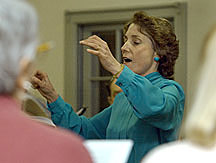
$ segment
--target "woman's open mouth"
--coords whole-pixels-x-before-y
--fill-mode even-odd
[[[129,58],[125,57],[123,57],[123,61],[127,63],[131,62],[133,61]]]

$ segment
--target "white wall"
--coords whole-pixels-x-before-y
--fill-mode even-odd
[[[192,95],[196,81],[196,79],[195,75],[198,74],[197,69],[199,66],[199,57],[201,53],[201,48],[206,34],[212,27],[212,26],[216,24],[216,15],[215,17],[216,9],[216,1],[212,0],[204,0],[206,1],[200,0],[189,0],[188,3],[189,4],[188,9],[188,34],[187,39],[188,37],[187,51],[188,55],[187,66],[188,86],[188,99],[189,105],[192,101]]]
[[[191,101],[192,97],[192,93],[195,80],[195,75],[198,65],[199,56],[202,43],[204,36],[211,26],[216,23],[216,17],[214,13],[216,9],[216,1],[212,0],[147,0],[80,0],[61,0],[63,1],[55,0],[29,0],[35,7],[38,12],[40,19],[40,37],[41,41],[47,41],[52,40],[56,43],[56,47],[51,51],[46,54],[39,54],[36,66],[43,71],[47,72],[56,89],[60,95],[64,96],[64,29],[64,14],[66,10],[75,11],[93,10],[104,9],[113,9],[135,7],[149,5],[164,4],[176,2],[188,2],[188,9],[187,14],[188,18],[187,29],[187,69],[187,103]]]

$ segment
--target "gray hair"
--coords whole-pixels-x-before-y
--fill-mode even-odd
[[[7,94],[12,93],[15,88],[15,83],[20,70],[20,63],[21,59],[25,58],[31,61],[34,58],[37,44],[37,29],[38,25],[37,16],[35,11],[33,7],[23,0],[0,0],[0,94]]]

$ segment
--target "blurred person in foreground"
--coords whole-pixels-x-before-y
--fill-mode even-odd
[[[165,163],[173,163],[192,162],[201,163],[205,162],[210,163],[216,162],[216,156],[215,158],[216,148],[216,91],[215,87],[216,79],[215,63],[216,57],[216,25],[208,34],[204,43],[202,54],[201,63],[199,69],[199,75],[198,79],[197,88],[195,92],[194,100],[189,111],[188,115],[185,120],[183,127],[184,139],[180,141],[175,142],[166,144],[156,148],[149,153],[142,161],[144,163],[158,163],[156,162]]]
[[[149,150],[161,144],[176,140],[178,136],[178,130],[181,124],[184,108],[184,104],[185,98],[183,89],[177,82],[173,80],[174,74],[174,67],[179,54],[179,43],[171,25],[166,19],[149,16],[143,12],[136,12],[131,20],[125,25],[124,32],[124,44],[121,49],[122,52],[123,64],[119,63],[112,54],[106,42],[95,35],[79,42],[91,48],[86,51],[98,57],[99,60],[105,69],[113,74],[113,79],[117,79],[116,83],[123,91],[116,96],[113,104],[88,120],[85,116],[77,116],[72,107],[63,100],[54,89],[46,73],[40,71],[36,71],[31,82],[47,100],[52,119],[55,124],[73,131],[81,135],[87,139],[131,139],[134,143],[128,162],[133,163],[138,163]]]
[[[92,162],[88,153],[82,143],[82,139],[75,135],[64,130],[56,129],[43,125],[30,119],[21,109],[22,98],[24,93],[23,84],[30,71],[37,44],[37,17],[34,9],[24,0],[0,0],[0,107],[0,131],[1,135],[0,142],[0,163],[13,163],[17,162],[22,163],[67,163],[71,162],[78,163],[88,163]]]

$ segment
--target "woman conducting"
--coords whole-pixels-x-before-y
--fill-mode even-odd
[[[57,93],[50,82],[47,75],[43,72],[37,71],[32,78],[32,83],[48,101],[48,108],[52,115],[52,119],[56,125],[72,130],[87,139],[131,139],[135,143],[130,156],[128,162],[134,163],[139,162],[148,151],[157,146],[164,143],[176,140],[178,135],[178,130],[181,124],[183,114],[185,97],[183,89],[178,83],[173,80],[174,72],[174,66],[179,53],[179,44],[174,33],[171,25],[166,19],[149,16],[142,12],[137,12],[129,22],[124,26],[124,44],[121,49],[122,52],[123,64],[119,63],[112,55],[106,42],[97,36],[91,36],[84,40],[80,41],[80,44],[90,47],[86,50],[91,54],[96,55],[105,69],[113,74],[113,78],[117,79],[116,83],[123,91],[116,96],[113,104],[88,120],[85,116],[77,116],[70,105],[65,102]]]

